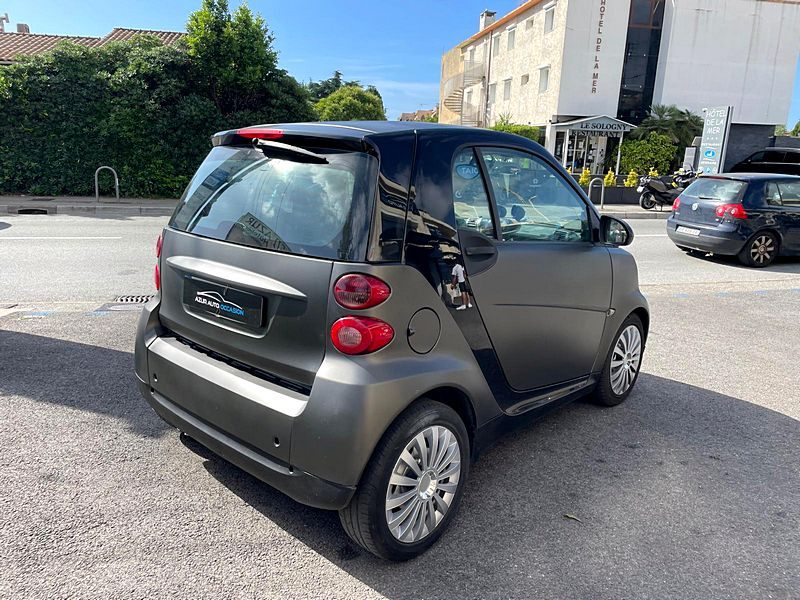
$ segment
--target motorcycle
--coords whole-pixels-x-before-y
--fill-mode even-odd
[[[664,178],[655,177],[650,175],[640,177],[637,192],[641,194],[639,204],[643,209],[648,210],[655,208],[657,205],[662,210],[664,205],[672,206],[674,201],[686,187],[696,179],[697,174],[691,169],[681,169],[671,176],[669,182],[664,181]]]

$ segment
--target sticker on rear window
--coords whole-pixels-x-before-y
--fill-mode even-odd
[[[251,213],[247,212],[234,224],[225,239],[235,243],[245,243],[255,241],[259,247],[267,249],[286,252],[291,250],[279,236],[265,224]]]
[[[477,165],[465,164],[460,164],[455,167],[455,171],[458,176],[464,179],[473,179],[477,177],[480,173],[479,169]]]

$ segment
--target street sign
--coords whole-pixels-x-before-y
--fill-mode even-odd
[[[705,109],[705,118],[698,165],[698,174],[703,175],[715,174],[719,173],[724,165],[724,161],[733,107],[729,106],[715,107]]]

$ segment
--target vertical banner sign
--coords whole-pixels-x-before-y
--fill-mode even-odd
[[[729,106],[715,107],[705,109],[705,119],[700,150],[700,155],[698,165],[698,173],[702,175],[716,174],[720,172],[724,166],[724,160],[733,107]]]

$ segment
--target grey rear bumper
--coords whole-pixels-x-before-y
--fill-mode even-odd
[[[188,412],[153,389],[137,375],[137,382],[142,395],[160,417],[221,457],[301,503],[322,509],[337,510],[347,506],[356,488],[337,485],[281,463],[221,431]]]

